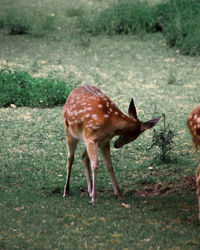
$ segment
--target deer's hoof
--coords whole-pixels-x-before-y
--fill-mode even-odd
[[[64,198],[68,197],[69,194],[68,193],[64,193],[63,196]]]
[[[97,202],[97,198],[93,199],[89,202],[93,205],[95,205]]]

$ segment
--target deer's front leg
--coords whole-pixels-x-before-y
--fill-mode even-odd
[[[200,220],[200,194],[199,192],[198,198],[199,210],[199,222]],[[199,189],[199,191],[200,191],[200,190]]]
[[[90,196],[91,198],[92,196],[92,185],[90,171],[90,165],[89,167],[90,161],[88,155],[87,150],[85,150],[82,156],[83,166],[84,164],[86,178],[87,180],[88,188],[88,192]]]
[[[86,141],[88,155],[91,163],[92,171],[93,182],[92,187],[92,202],[93,204],[97,202],[96,182],[98,169],[98,149],[97,140],[93,139],[95,140],[92,140]]]
[[[114,194],[117,198],[122,199],[122,195],[121,194],[114,174],[113,167],[111,159],[110,150],[110,146],[111,145],[107,144],[103,146],[102,145],[101,149],[104,160],[110,175],[113,186]]]

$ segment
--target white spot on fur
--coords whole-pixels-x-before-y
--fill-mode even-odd
[[[118,115],[118,112],[113,113],[116,115]]]
[[[99,108],[103,108],[103,105],[102,104],[98,104],[97,107]]]
[[[85,112],[85,109],[82,109],[81,111],[80,109],[78,113],[81,113]]]
[[[92,116],[91,117],[95,120],[99,119],[98,118],[96,114],[92,114]]]
[[[90,123],[86,125],[86,128],[92,128],[94,126],[92,125],[94,124]]]
[[[93,126],[92,128],[95,130],[99,129],[99,126]]]
[[[91,117],[90,116],[89,112],[88,115],[87,113],[85,117],[87,118]]]
[[[93,96],[89,97],[94,100],[98,99],[97,98]]]
[[[104,114],[104,117],[107,118],[110,116],[108,114]]]

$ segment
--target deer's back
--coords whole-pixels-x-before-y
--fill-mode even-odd
[[[102,92],[97,88],[93,86],[79,86],[70,93],[64,107],[63,114],[64,119],[65,123],[71,134],[79,139],[84,139],[84,137],[90,136],[95,133],[95,137],[102,136],[101,131],[107,129],[108,134],[104,136],[109,136],[109,127],[113,125],[114,117],[119,117],[122,113],[112,101]]]

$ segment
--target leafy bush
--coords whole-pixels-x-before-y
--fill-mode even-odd
[[[85,17],[81,19],[82,29],[86,29],[86,30],[94,35],[98,35],[104,33],[111,35],[116,34],[123,34],[132,33],[134,34],[142,31],[149,32],[154,30],[154,19],[153,15],[152,8],[147,5],[145,5],[136,1],[131,2],[129,1],[122,3],[123,2],[116,3],[98,13],[96,13],[90,17]]]
[[[4,69],[0,71],[0,87],[1,91],[0,102],[0,107],[7,107],[13,104],[17,106],[43,107],[52,107],[58,105],[62,105],[64,104],[69,93],[71,88],[67,87],[66,83],[52,79],[34,78],[25,72],[12,72],[9,70]]]
[[[175,47],[179,49],[182,54],[191,55],[191,56],[200,55],[200,28],[199,30],[200,24],[200,0],[194,0],[190,1],[186,0],[169,0],[166,3],[157,5],[155,12],[155,15],[157,19],[157,22],[161,28],[163,32],[166,39],[167,44],[171,47]]]
[[[40,36],[44,35],[46,31],[54,30],[55,28],[56,18],[54,13],[47,15],[43,15],[45,14],[37,12],[27,13],[25,12],[20,10],[16,11],[11,9],[2,16],[0,20],[0,28],[4,28],[7,29],[9,34],[12,35],[25,35],[27,34],[36,36]]]

